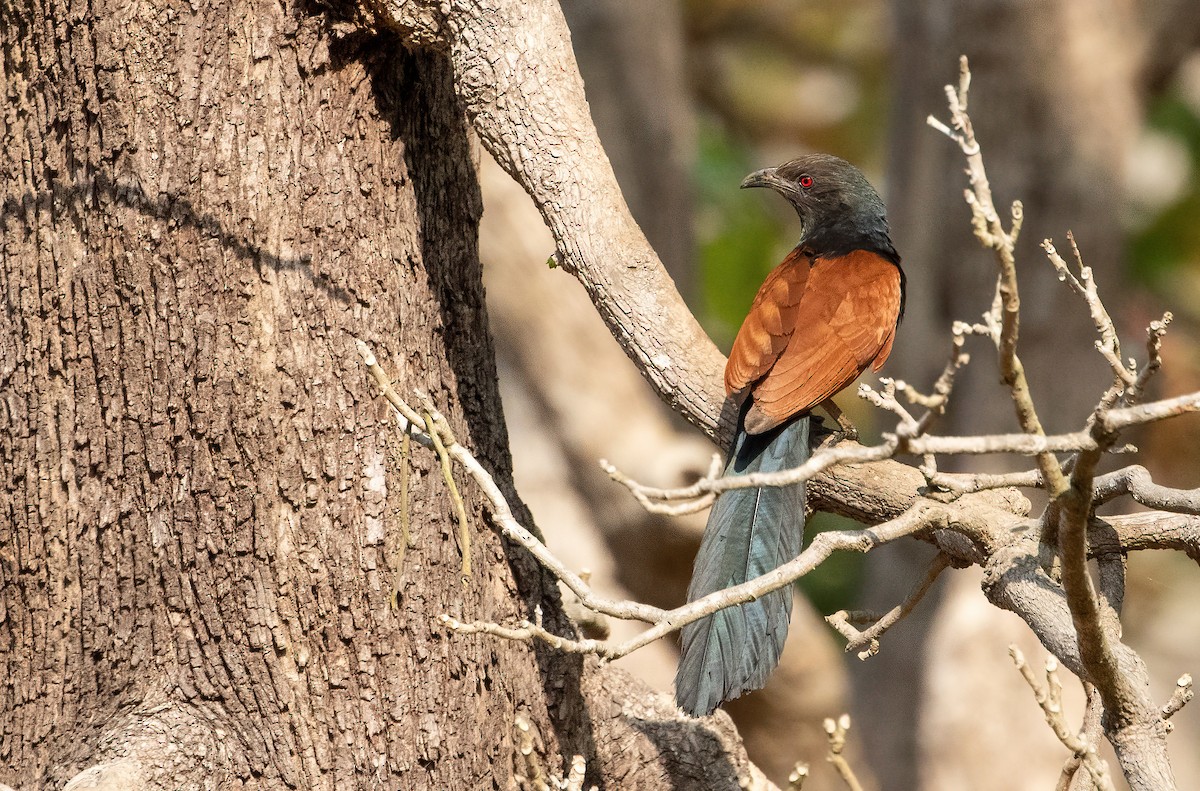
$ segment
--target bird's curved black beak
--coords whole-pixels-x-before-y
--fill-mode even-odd
[[[742,189],[757,187],[766,187],[778,189],[782,181],[776,174],[776,168],[767,168],[761,170],[755,171],[744,178],[740,185]]]
[[[741,188],[766,187],[793,201],[798,197],[798,191],[796,185],[788,179],[778,175],[777,168],[772,167],[753,172],[744,178],[741,184]]]

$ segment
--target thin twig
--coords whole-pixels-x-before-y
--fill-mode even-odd
[[[1161,714],[1164,721],[1168,720],[1194,698],[1192,675],[1184,674],[1177,681],[1170,700],[1162,707]]]
[[[851,724],[849,714],[842,714],[836,721],[831,718],[824,719],[824,726],[830,746],[830,750],[827,760],[833,765],[839,776],[850,791],[863,791],[863,787],[843,754],[846,742],[846,736]]]
[[[810,775],[810,768],[808,764],[803,762],[796,762],[788,776],[788,782],[787,791],[802,791],[805,783]]]
[[[882,616],[867,612],[841,610],[824,619],[847,639],[846,652],[866,647],[857,654],[859,660],[865,660],[877,654],[880,648],[879,639],[885,632],[909,614],[921,601],[942,572],[952,564],[951,557],[940,551],[930,564],[924,576],[913,588],[903,602]],[[853,624],[873,621],[872,626],[860,632]]]
[[[447,614],[441,614],[438,619],[450,629],[461,634],[486,634],[517,642],[529,642],[535,639],[545,642],[554,648],[565,653],[594,654],[607,659],[615,659],[624,655],[613,651],[611,646],[605,640],[583,639],[572,639],[551,633],[542,626],[526,620],[519,621],[516,626],[510,627],[495,623],[482,621],[463,622]]]
[[[965,337],[969,334],[975,334],[973,326],[957,321],[952,324],[951,335],[951,352],[942,372],[934,382],[930,395],[924,395],[902,380],[896,380],[895,384],[897,392],[903,392],[909,402],[925,407],[929,412],[921,419],[922,424],[932,419],[932,415],[942,415],[948,402],[958,372],[970,362],[970,355],[965,350]]]
[[[464,583],[471,578],[471,538],[463,500],[454,479],[449,455],[441,437],[442,432],[438,428],[432,410],[427,408],[424,415],[427,426],[434,426],[434,430],[430,431],[429,435],[439,459],[441,471],[454,505],[459,528],[458,532],[461,557],[461,575]]]
[[[1057,674],[1058,660],[1050,655],[1046,661],[1046,676],[1047,686],[1043,687],[1026,661],[1024,655],[1017,646],[1011,645],[1008,649],[1016,667],[1033,692],[1049,726],[1061,743],[1078,756],[1091,775],[1097,786],[1104,791],[1114,791],[1107,765],[1097,754],[1095,744],[1086,742],[1080,734],[1072,732],[1066,722],[1062,707],[1060,682]]]
[[[1073,273],[1050,239],[1043,240],[1042,246],[1061,280],[1067,283],[1072,290],[1083,298],[1088,307],[1099,338],[1095,346],[1109,365],[1113,373],[1113,383],[1100,399],[1100,408],[1109,408],[1136,382],[1137,372],[1126,365],[1122,358],[1120,342],[1114,323],[1099,296],[1092,269],[1084,264],[1073,234],[1068,232],[1068,239],[1072,247],[1078,268],[1078,275]]]
[[[896,434],[906,436],[916,436],[919,432],[920,423],[895,397],[897,389],[894,379],[883,377],[880,380],[881,389],[877,391],[865,383],[859,385],[858,396],[866,400],[879,409],[890,412],[897,416],[900,421],[896,428]]]
[[[398,413],[403,421],[401,427],[406,430],[411,426],[417,431],[412,435],[424,446],[432,448],[433,444],[429,436],[429,427],[425,424],[425,419],[403,400],[395,390],[390,379],[379,364],[373,353],[365,342],[356,338],[355,343],[356,349],[384,396]]]
[[[716,496],[715,492],[698,492],[691,494],[691,487],[685,490],[689,493],[683,497],[667,496],[656,497],[649,493],[660,493],[667,494],[672,490],[653,489],[639,484],[606,460],[601,458],[599,464],[612,480],[626,487],[647,512],[675,516],[685,515],[698,512],[710,507]],[[700,480],[716,480],[720,478],[723,467],[720,455],[714,454],[707,475]],[[688,501],[672,505],[673,500],[687,499]]]
[[[1161,352],[1162,340],[1173,318],[1173,314],[1168,311],[1163,314],[1162,318],[1151,322],[1147,329],[1147,359],[1133,384],[1129,389],[1125,400],[1128,405],[1133,405],[1140,402],[1144,394],[1145,388],[1152,377],[1161,367]]]
[[[1087,745],[1098,745],[1102,732],[1102,722],[1103,706],[1098,692],[1094,685],[1083,681],[1087,701],[1085,707],[1083,726],[1080,732],[1080,737]],[[1094,788],[1096,784],[1090,780],[1091,774],[1084,765],[1084,754],[1072,753],[1064,763],[1054,791],[1071,791],[1075,779],[1082,770],[1088,777],[1086,788]]]

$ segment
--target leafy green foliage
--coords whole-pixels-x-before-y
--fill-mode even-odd
[[[1180,140],[1191,155],[1192,167],[1190,182],[1178,199],[1132,237],[1130,243],[1130,274],[1132,278],[1161,292],[1172,290],[1174,284],[1178,282],[1181,267],[1194,268],[1200,263],[1200,167],[1200,120],[1195,109],[1184,101],[1173,91],[1153,102],[1148,114],[1147,124]]]

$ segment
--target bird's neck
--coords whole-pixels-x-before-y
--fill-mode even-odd
[[[840,221],[820,224],[810,230],[806,228],[798,247],[809,251],[813,258],[840,257],[857,250],[863,250],[875,253],[899,265],[900,258],[891,240],[886,222],[883,218],[848,217]]]

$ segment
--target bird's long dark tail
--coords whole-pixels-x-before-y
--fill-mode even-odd
[[[792,589],[785,587],[752,602],[725,609],[683,628],[681,656],[676,678],[676,700],[691,716],[706,716],[725,701],[762,687],[780,659],[792,610]],[[721,494],[713,506],[696,560],[687,598],[689,602],[713,592],[759,577],[800,554],[804,524],[804,485],[799,486],[731,489]],[[810,417],[803,416],[761,435],[749,435],[740,427],[724,474],[728,476],[777,471],[798,466],[809,458]]]

